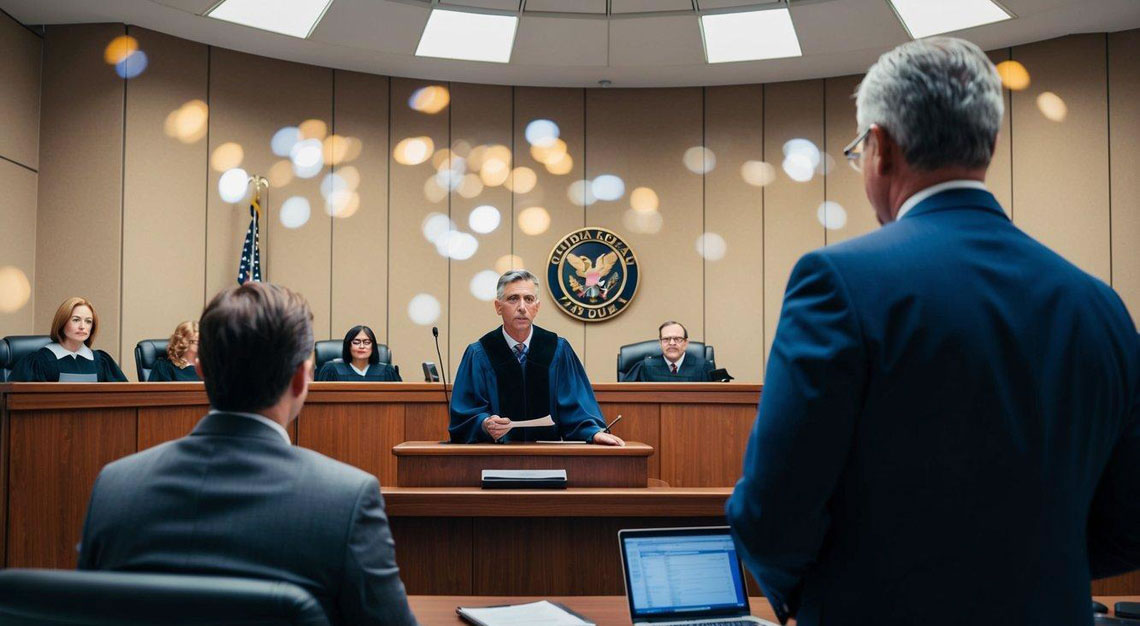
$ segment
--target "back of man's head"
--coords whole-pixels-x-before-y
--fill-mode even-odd
[[[976,45],[962,39],[938,37],[903,44],[884,54],[872,65],[858,88],[856,96],[857,119],[860,130],[877,123],[902,148],[909,167],[919,171],[932,171],[949,167],[973,169],[989,166],[1004,110],[1002,87],[998,73],[988,58]]]
[[[211,406],[219,411],[252,412],[275,405],[285,392],[298,367],[310,357],[314,348],[311,310],[302,296],[282,286],[253,282],[237,287],[230,287],[217,294],[204,309],[199,324],[199,362]]]

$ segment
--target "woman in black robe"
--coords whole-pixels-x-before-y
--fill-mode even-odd
[[[201,380],[196,372],[194,363],[197,357],[199,336],[198,331],[198,323],[194,321],[184,321],[176,328],[169,341],[165,358],[161,358],[156,361],[147,382],[196,382]]]
[[[351,328],[345,336],[342,347],[342,359],[327,362],[321,369],[317,376],[317,381],[344,381],[363,382],[398,381],[402,380],[397,370],[389,364],[379,362],[378,345],[373,331],[367,326],[359,325]]]
[[[94,307],[87,299],[73,296],[64,301],[58,309],[53,319],[50,335],[52,342],[43,348],[22,358],[14,367],[10,380],[14,382],[127,382],[126,378],[114,359],[104,351],[92,349],[99,325],[98,317]]]

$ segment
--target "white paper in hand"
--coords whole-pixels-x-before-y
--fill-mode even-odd
[[[555,424],[551,416],[549,415],[544,417],[529,420],[517,421],[512,421],[509,427],[510,429],[517,428],[542,427],[554,426]]]

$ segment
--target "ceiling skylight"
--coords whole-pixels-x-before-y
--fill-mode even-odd
[[[333,0],[222,0],[205,14],[206,16],[255,28],[301,38],[307,38],[319,22],[331,4]]]
[[[518,20],[516,15],[500,15],[444,10],[438,9],[432,10],[416,51],[416,56],[505,63],[510,61]]]
[[[706,59],[708,63],[717,63],[795,57],[802,55],[790,13],[786,8],[767,10],[703,15],[699,18]]]
[[[888,0],[911,37],[915,39],[962,30],[982,25],[1010,19],[1013,15],[991,0]]]

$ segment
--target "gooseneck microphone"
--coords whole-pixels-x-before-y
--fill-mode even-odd
[[[443,364],[439,344],[439,331],[437,326],[432,326],[432,332],[439,361],[439,370],[443,386],[443,390],[449,418],[450,418],[450,401],[447,389],[446,369]]]

